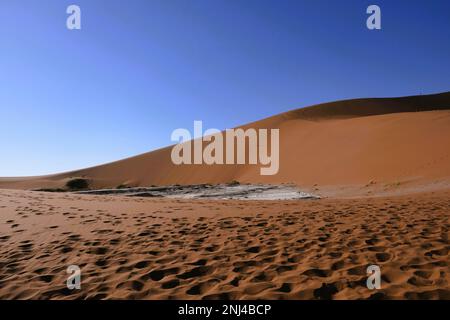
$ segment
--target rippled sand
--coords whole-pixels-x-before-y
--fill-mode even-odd
[[[398,299],[450,299],[449,243],[450,215],[450,194],[445,192],[415,196],[345,200],[258,201],[178,200],[113,196],[83,195],[0,190],[0,299],[72,299],[76,298],[105,299],[123,298],[128,299],[341,299],[377,298]],[[366,286],[366,267],[372,264],[380,265],[382,274],[382,290],[369,290]],[[66,267],[73,264],[80,265],[82,273],[81,290],[69,291],[65,285],[67,277]]]

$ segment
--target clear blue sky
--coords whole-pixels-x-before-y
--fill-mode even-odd
[[[40,0],[0,0],[0,176],[38,175],[81,168],[120,159],[171,144],[170,137],[173,130],[180,127],[191,128],[194,120],[203,120],[205,127],[224,129],[303,106],[345,98],[394,96],[450,91],[450,0],[333,1],[269,0]],[[382,12],[382,31],[369,31],[366,27],[366,7],[371,4],[380,5]],[[66,7],[71,4],[80,5],[82,12],[82,31],[66,30]]]

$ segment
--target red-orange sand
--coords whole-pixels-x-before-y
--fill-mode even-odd
[[[250,124],[244,127],[280,128],[280,172],[273,176],[259,176],[259,166],[174,166],[170,160],[170,147],[106,165],[43,177],[21,178],[0,178],[0,250],[0,299],[72,299],[77,298],[176,299],[360,299],[373,298],[396,299],[450,299],[449,235],[450,227],[450,93],[390,99],[362,99],[330,103],[292,111]],[[122,184],[133,186],[208,183],[225,183],[235,180],[245,183],[294,183],[302,190],[323,196],[318,200],[282,201],[182,200],[35,192],[29,189],[63,187],[72,176],[89,179],[93,188],[114,188]],[[373,264],[381,266],[381,290],[369,290],[366,286],[366,267]],[[81,290],[68,290],[65,285],[67,277],[66,267],[73,264],[81,266]]]
[[[450,233],[450,192],[386,198],[305,200],[301,201],[195,201],[66,194],[0,190],[0,299],[72,299],[76,298],[135,299],[357,299],[375,298],[396,299],[450,299],[449,241]],[[73,264],[79,265],[82,271],[81,290],[66,290],[66,267]],[[382,278],[380,291],[366,288],[366,267],[373,264],[380,265]]]

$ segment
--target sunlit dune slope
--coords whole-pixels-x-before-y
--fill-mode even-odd
[[[0,178],[0,188],[26,189],[62,187],[70,177],[84,177],[90,179],[94,188],[116,187],[120,185],[139,186],[176,184],[225,183],[233,180],[256,183],[293,183],[306,188],[340,188],[348,186],[362,186],[375,184],[389,190],[390,186],[412,185],[416,186],[445,185],[450,179],[450,92],[440,94],[394,98],[359,99],[333,102],[298,109],[242,126],[246,128],[280,128],[280,168],[278,174],[270,176],[260,176],[260,165],[174,165],[171,160],[171,146],[119,161],[86,169],[48,176],[24,178]]]

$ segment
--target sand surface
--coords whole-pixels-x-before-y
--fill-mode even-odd
[[[429,193],[411,196],[382,197],[360,199],[331,199],[282,201],[184,200],[6,190],[0,190],[0,299],[72,299],[76,298],[177,299],[355,299],[364,298],[407,299],[450,299],[449,237],[450,233],[450,192]],[[82,289],[71,291],[66,288],[66,267],[73,264],[80,265],[82,273]],[[380,265],[382,274],[382,289],[373,291],[366,288],[366,267],[372,264]]]

